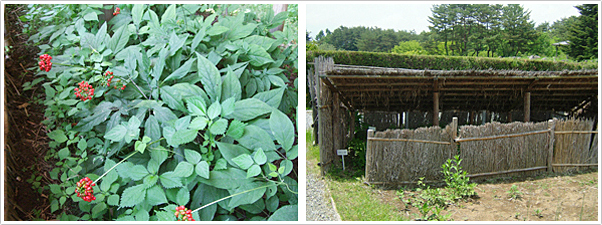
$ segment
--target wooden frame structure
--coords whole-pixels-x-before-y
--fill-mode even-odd
[[[343,134],[349,124],[341,124],[341,119],[347,111],[366,110],[374,110],[403,112],[414,110],[433,113],[433,125],[439,126],[439,112],[446,110],[454,110],[506,112],[510,115],[510,111],[523,111],[525,123],[531,120],[530,111],[535,110],[544,110],[568,112],[578,112],[590,109],[597,112],[598,92],[598,70],[550,71],[488,70],[420,70],[410,69],[343,65],[335,64],[332,58],[320,57],[314,59],[312,72],[308,72],[308,87],[310,87],[310,95],[318,100],[313,110],[318,112],[318,134],[323,170],[332,162],[339,160],[335,153],[337,149],[342,148],[353,135]]]

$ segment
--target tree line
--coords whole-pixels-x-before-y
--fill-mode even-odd
[[[579,10],[580,15],[561,19],[552,23],[545,22],[536,26],[530,18],[530,12],[517,4],[439,4],[431,6],[431,15],[427,18],[430,24],[429,29],[418,34],[414,31],[383,29],[376,27],[349,27],[341,26],[333,31],[327,30],[321,31],[313,38],[306,31],[307,50],[337,50],[383,52],[389,52],[405,54],[440,55],[495,57],[504,57],[538,55],[543,57],[566,56],[574,60],[584,60],[597,58],[598,32],[598,5],[589,4],[574,6]],[[565,42],[570,45],[552,45],[560,42]]]

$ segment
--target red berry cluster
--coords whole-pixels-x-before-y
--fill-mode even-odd
[[[94,200],[96,200],[96,198],[93,194],[94,192],[92,187],[96,185],[96,184],[91,181],[89,177],[84,177],[86,178],[82,178],[79,182],[76,183],[77,187],[75,191],[76,192],[78,197],[80,197],[85,201],[90,202]]]
[[[94,94],[94,89],[91,85],[84,81],[83,81],[79,83],[79,88],[75,88],[75,95],[83,101],[90,100]]]
[[[110,71],[106,71],[108,72],[105,72],[104,76],[107,77],[110,75],[112,75],[108,78],[107,83],[107,87],[110,87],[110,83],[111,83],[114,77],[113,74],[114,73]],[[123,84],[119,89],[123,91],[125,89],[126,85],[127,84]],[[114,89],[118,89],[117,85],[114,85],[113,87]],[[117,81],[117,83],[121,83],[123,81]]]
[[[120,8],[118,7],[117,6],[113,14],[114,16],[120,14]]]
[[[53,58],[50,55],[46,54],[40,56],[39,66],[40,70],[48,72],[52,67],[52,63],[49,61]]]
[[[175,215],[178,221],[195,221],[192,217],[192,211],[188,209],[184,206],[177,206],[176,209]]]

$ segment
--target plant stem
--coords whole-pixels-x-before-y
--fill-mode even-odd
[[[151,99],[147,97],[142,91],[136,83],[130,78],[127,79],[136,87],[140,94],[141,93],[144,97],[146,99]]]
[[[99,70],[94,68],[91,68],[84,66],[69,64],[57,63],[53,63],[53,65],[58,65],[72,67],[77,67],[87,69],[95,70],[101,72],[103,72]]]
[[[272,186],[277,186],[281,184],[279,183],[275,183],[273,184],[272,184],[255,188],[241,192],[219,199],[208,204],[200,207],[192,211],[191,213],[193,213],[202,209],[206,207],[210,206],[214,204],[232,197],[246,193],[257,190],[263,188],[271,187]]]
[[[120,161],[120,162],[116,164],[108,170],[93,182],[93,183],[97,183],[97,181],[98,181],[102,178],[118,165],[120,164],[131,157],[138,152],[136,151],[135,151],[129,155],[125,158]]]

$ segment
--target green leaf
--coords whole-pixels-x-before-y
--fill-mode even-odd
[[[210,120],[212,120],[221,114],[221,106],[219,102],[220,101],[215,101],[217,102],[212,103],[208,110],[207,111],[207,116],[208,116]]]
[[[175,20],[176,18],[176,6],[175,4],[171,4],[165,11],[161,17],[161,22],[162,24],[166,24],[169,20]]]
[[[137,28],[139,26],[142,19],[145,7],[145,5],[141,4],[134,4],[133,8],[132,9],[132,19]]]
[[[220,119],[216,121],[212,124],[210,128],[210,132],[215,135],[219,135],[224,134],[228,125],[228,121],[226,119],[220,118]]]
[[[174,170],[174,176],[184,177],[188,177],[189,176],[193,173],[194,169],[194,167],[191,163],[184,161],[183,161],[179,163]]]
[[[190,70],[191,66],[194,61],[194,59],[192,58],[187,61],[180,67],[169,75],[163,82],[167,82],[167,81],[180,79],[186,75],[187,75]]]
[[[155,185],[157,182],[159,178],[159,176],[150,174],[152,175],[145,176],[143,180],[143,184],[145,184],[146,188],[149,188]]]
[[[161,175],[160,176],[159,178],[163,187],[168,188],[182,187],[183,186],[180,177],[175,175],[174,172],[166,172]]]
[[[98,21],[98,14],[97,16],[96,12],[92,11],[84,15],[84,17],[83,17],[85,21]]]
[[[102,215],[102,212],[107,209],[107,207],[106,203],[102,202],[100,203],[95,205],[92,209],[91,213],[92,218],[97,218]]]
[[[254,30],[257,26],[257,24],[251,23],[241,26],[237,26],[236,29],[233,29],[228,33],[227,40],[234,40],[246,37],[250,35]]]
[[[280,167],[283,168],[284,166],[284,171],[280,173],[281,175],[286,176],[293,170],[293,164],[291,160],[286,159],[282,161]]]
[[[113,206],[118,206],[119,204],[119,195],[113,194],[114,195],[110,195],[107,199],[107,204]]]
[[[209,169],[209,164],[205,161],[201,161],[196,165],[195,170],[195,171],[197,175],[206,179],[209,179],[210,174]]]
[[[196,130],[185,129],[183,130],[178,130],[173,134],[172,139],[172,146],[174,147],[191,142],[197,137],[197,135],[198,131]]]
[[[249,192],[232,197],[228,205],[228,207],[234,208],[240,205],[251,204],[258,200],[265,194],[266,188],[266,182],[253,182],[251,183],[246,183],[235,189],[229,190],[231,195],[245,191],[254,190]]]
[[[278,110],[274,110],[271,115],[269,120],[270,128],[272,131],[272,133],[276,139],[283,147],[286,151],[290,150],[295,140],[295,129],[292,122],[285,114]]]
[[[48,137],[59,143],[63,143],[68,140],[67,136],[64,134],[63,130],[55,130],[49,133],[48,132]]]
[[[234,105],[235,101],[234,97],[230,97],[221,103],[222,108],[222,112],[221,113],[222,117],[226,117],[231,115],[234,111]]]
[[[258,45],[254,44],[250,44],[249,47],[249,52],[247,53],[247,57],[249,57],[250,61],[249,61],[251,65],[259,67],[265,65],[265,64],[274,62],[274,61],[271,56],[265,49]]]
[[[266,208],[269,212],[273,212],[277,210],[279,205],[279,200],[278,196],[274,195],[266,200]]]
[[[147,175],[149,174],[147,170],[144,166],[140,165],[135,165],[129,169],[128,173],[130,178],[133,180],[137,181],[142,179]]]
[[[239,80],[234,73],[230,72],[228,72],[224,77],[224,79],[222,85],[222,93],[221,100],[223,101],[227,99],[232,97],[236,100],[240,100],[241,99],[242,91],[241,85]]]
[[[274,108],[278,108],[282,100],[284,92],[286,88],[282,87],[283,88],[279,88],[268,91],[256,93],[253,97],[254,99],[258,99],[266,103]]]
[[[175,125],[175,129],[177,130],[181,130],[185,129],[189,126],[190,122],[191,116],[185,116],[181,118],[177,120],[176,119]]]
[[[245,154],[250,154],[249,150],[241,146],[237,145],[220,142],[216,142],[216,143],[221,154],[227,161],[230,165],[234,166],[238,166],[232,159],[240,155]]]
[[[184,187],[181,187],[177,193],[176,198],[176,203],[179,205],[187,205],[187,204],[190,200],[190,194],[188,188]]]
[[[189,35],[188,33],[185,33],[182,38],[179,38],[174,31],[172,31],[169,42],[170,50],[170,56],[173,56],[175,53],[177,51],[182,48],[182,47],[186,41]],[[189,60],[190,61],[193,59]]]
[[[157,205],[163,204],[168,202],[164,190],[158,185],[153,185],[153,186],[149,188],[146,190],[147,196],[146,202],[150,205],[154,206]]]
[[[243,40],[249,44],[254,44],[258,45],[262,48],[267,50],[271,48],[272,46],[276,41],[276,40],[265,36],[253,35],[248,37],[247,37]]]
[[[47,185],[49,186],[52,193],[56,195],[58,195],[62,194],[62,191],[60,186],[56,184],[49,184],[51,185]]]
[[[260,174],[261,174],[261,169],[259,165],[255,164],[251,166],[247,171],[247,178],[255,177],[256,176]]]
[[[83,151],[87,148],[87,144],[86,140],[82,138],[82,140],[81,138],[77,145],[78,149],[79,149]]]
[[[142,154],[143,154],[147,146],[147,144],[140,141],[136,141],[135,144],[135,150],[141,153]]]
[[[184,100],[187,102],[187,108],[191,115],[206,116],[207,107],[206,106],[205,102],[202,98],[198,97],[191,97],[193,98],[188,98]]]
[[[207,35],[212,36],[214,36],[222,34],[230,30],[229,28],[223,26],[215,25],[211,27],[211,28],[207,30]]]
[[[269,170],[273,172],[277,170],[277,166],[271,163],[268,163]]]
[[[298,221],[298,205],[286,205],[275,211],[268,219],[268,221]]]
[[[112,51],[113,53],[117,53],[121,51],[125,46],[129,40],[129,37],[131,34],[129,30],[128,25],[123,25],[117,29],[111,38],[109,42],[108,46]]]
[[[235,102],[234,107],[234,113],[232,113],[232,117],[243,122],[251,120],[271,112],[272,111],[272,107],[260,100],[252,98],[248,98],[240,101]]]
[[[121,200],[120,207],[131,207],[136,205],[142,202],[145,198],[146,191],[145,190],[146,188],[144,184],[140,184],[125,189],[122,194],[121,196]]]
[[[203,116],[198,116],[200,117],[195,117],[190,124],[188,128],[190,129],[197,130],[204,130],[206,127],[208,122],[209,122],[208,118],[207,118]]]
[[[223,158],[219,158],[221,159],[218,159],[214,168],[214,170],[223,170],[227,169],[227,161]],[[208,179],[210,178],[205,178]]]
[[[291,150],[286,152],[287,159],[292,160],[293,160],[298,157],[298,146],[296,145],[292,147]]]
[[[246,126],[246,124],[241,122],[237,120],[233,120],[228,128],[225,134],[235,139],[239,139],[244,133],[244,129]]]
[[[257,126],[253,125],[247,125],[244,129],[244,134],[240,138],[236,139],[239,143],[241,145],[248,149],[256,149],[261,148],[267,151],[272,151],[276,149],[275,145],[272,139],[268,133],[263,129]]]
[[[197,164],[201,159],[202,158],[199,152],[195,151],[196,150],[185,149],[184,152],[185,158],[189,163],[193,164]]]
[[[250,183],[254,180],[246,177],[246,172],[242,170],[234,168],[228,168],[224,170],[214,170],[210,172],[210,179],[206,179],[199,176],[199,181],[202,183],[213,186],[217,188],[224,189],[228,190],[237,188],[244,184]]]
[[[169,108],[165,107],[156,107],[154,108],[153,109],[154,115],[159,122],[164,123],[172,120],[176,120],[177,118],[175,115]]]
[[[139,210],[134,216],[137,222],[138,221],[149,221],[149,212],[145,210]]]
[[[124,139],[125,136],[127,132],[128,131],[126,127],[122,125],[117,125],[119,126],[114,127],[103,136],[105,137],[103,138],[108,139],[114,142],[119,142]]]
[[[198,62],[197,60],[198,73],[200,77],[201,82],[205,91],[212,101],[217,101],[221,99],[221,91],[222,83],[221,76],[216,66],[207,59],[198,53],[194,52],[197,54]]]
[[[253,158],[256,164],[261,165],[265,164],[267,162],[267,158],[264,152],[260,147],[258,150],[253,153]]]
[[[243,154],[231,159],[239,167],[244,170],[246,170],[254,164],[253,160],[249,154]]]
[[[109,190],[114,181],[118,180],[118,175],[116,171],[115,170],[111,170],[111,171],[107,173],[103,179],[101,181],[100,185],[100,189],[105,192]],[[116,163],[112,160],[108,158],[105,162],[104,169],[105,172],[109,171]]]

